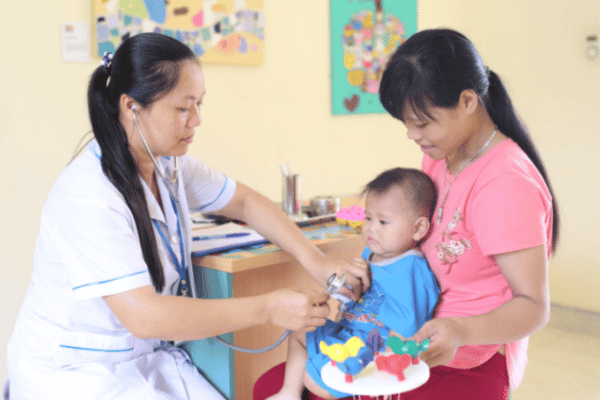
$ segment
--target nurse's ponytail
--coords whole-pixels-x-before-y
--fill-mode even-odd
[[[155,33],[142,33],[129,38],[120,45],[112,59],[103,59],[103,64],[95,70],[90,80],[88,90],[88,109],[93,132],[101,150],[101,164],[104,173],[121,194],[132,213],[135,221],[144,259],[147,265],[155,290],[160,293],[165,285],[165,279],[152,223],[149,212],[139,171],[130,150],[126,133],[119,119],[119,102],[122,94],[127,94],[144,107],[163,97],[177,84],[179,77],[179,62],[185,60],[196,60],[192,51],[185,45],[175,39]]]
[[[157,246],[143,188],[137,166],[129,149],[127,138],[124,130],[119,121],[118,100],[115,104],[105,96],[107,79],[104,67],[100,66],[92,76],[88,91],[88,103],[90,120],[95,137],[101,149],[101,165],[106,176],[120,192],[133,215],[136,225],[144,259],[147,265],[155,290],[161,293],[165,284],[165,280],[161,262],[157,250]]]

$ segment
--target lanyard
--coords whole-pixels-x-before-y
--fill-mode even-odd
[[[153,219],[152,221],[157,229],[179,274],[181,281],[182,295],[187,297],[187,287],[186,262],[183,239],[178,210],[176,203],[172,197],[170,196],[171,203],[175,212],[177,220],[177,227],[180,249],[181,261],[180,263],[160,225],[158,220]]]
[[[179,215],[180,217],[179,210],[173,197],[175,195],[168,184],[168,183],[160,171],[153,157],[152,158],[157,171],[163,180],[163,182],[169,193],[172,206],[177,219],[177,227],[180,247],[181,263],[178,260],[167,238],[161,228],[158,220],[152,219],[152,220],[162,239],[167,249],[180,277],[181,281],[182,295],[187,297],[187,285],[186,262],[188,259],[185,255],[183,237]],[[94,144],[91,148],[98,159],[101,160],[101,156],[97,149],[98,145]],[[177,170],[177,163],[175,167]],[[150,152],[148,153],[152,156]]]

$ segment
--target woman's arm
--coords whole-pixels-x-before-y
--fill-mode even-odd
[[[364,268],[362,264],[333,259],[327,256],[310,241],[295,224],[275,203],[252,189],[238,182],[236,192],[228,204],[216,213],[232,218],[244,221],[269,240],[274,243],[293,256],[321,286],[325,287],[328,278],[334,273],[340,274],[347,273],[347,283],[354,288],[354,298],[358,298],[370,286],[370,278],[368,270]]]
[[[492,311],[484,314],[474,316],[433,319],[425,324],[412,339],[418,342],[430,337],[431,343],[429,348],[421,357],[429,366],[444,365],[451,361],[458,347],[466,345],[495,344],[508,343],[523,338],[544,327],[548,322],[550,315],[550,303],[547,264],[547,250],[545,244],[535,247],[498,255],[495,258],[513,293],[513,298]]]
[[[326,303],[329,296],[323,293],[300,293],[290,289],[284,289],[258,296],[241,298],[219,299],[198,299],[176,296],[165,296],[157,294],[152,286],[146,286],[121,293],[104,297],[105,302],[128,331],[136,337],[179,341],[201,339],[267,323],[271,323],[288,329],[310,331],[325,324],[330,308]]]

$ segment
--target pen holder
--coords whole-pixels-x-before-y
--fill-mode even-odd
[[[282,208],[285,213],[291,216],[297,216],[302,213],[301,194],[301,178],[299,174],[294,174],[290,175],[284,175],[283,178],[282,204]]]

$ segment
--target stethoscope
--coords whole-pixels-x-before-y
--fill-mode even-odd
[[[134,104],[132,108],[134,121],[145,148],[153,163],[157,172],[168,191],[172,206],[175,212],[177,220],[177,226],[181,263],[178,259],[166,235],[163,231],[158,221],[152,220],[161,237],[177,270],[181,280],[181,293],[184,297],[188,295],[188,283],[187,276],[189,273],[189,288],[193,298],[197,298],[195,276],[193,268],[192,267],[191,252],[188,248],[188,241],[184,240],[184,236],[183,232],[188,232],[187,223],[180,201],[178,190],[178,158],[174,156],[174,165],[173,178],[169,180],[162,172],[149,147],[140,127],[137,117],[137,108]],[[240,347],[226,341],[217,335],[216,339],[230,348],[237,351],[256,354],[269,351],[277,347],[289,336],[292,330],[287,330],[276,342],[269,346],[258,349],[252,349]],[[344,296],[337,293],[343,286],[349,287],[345,284],[346,274],[339,277],[335,273],[328,279],[328,286],[324,293],[330,294],[344,303],[344,299],[349,299]]]
[[[145,148],[155,167],[156,172],[160,177],[169,194],[171,203],[176,216],[180,255],[181,262],[177,257],[166,235],[163,231],[158,221],[153,219],[152,221],[157,229],[166,247],[180,277],[181,283],[181,294],[188,297],[188,284],[187,275],[190,274],[190,287],[193,297],[196,298],[195,287],[195,278],[193,274],[193,269],[187,267],[192,265],[191,256],[191,252],[188,248],[188,241],[184,239],[184,232],[188,233],[188,227],[186,219],[183,215],[183,210],[178,192],[178,158],[174,156],[174,163],[173,178],[170,180],[163,174],[149,147],[140,127],[137,117],[137,107],[135,104],[132,108],[134,122],[137,128]]]
[[[188,227],[179,198],[178,189],[178,158],[174,156],[174,163],[173,178],[170,180],[162,173],[151,151],[143,134],[136,116],[137,112],[137,108],[135,104],[132,108],[134,122],[140,135],[145,148],[155,167],[156,172],[160,177],[168,191],[172,206],[175,212],[177,221],[177,228],[181,259],[181,263],[178,259],[170,243],[157,220],[152,220],[162,239],[176,268],[181,280],[181,293],[184,297],[188,295],[188,283],[187,276],[189,273],[189,285],[192,297],[197,298],[196,292],[195,275],[192,267],[191,252],[188,248],[188,241],[183,239],[183,232],[188,232]],[[351,286],[345,283],[346,279],[346,274],[339,276],[335,273],[329,277],[325,293],[341,301],[342,306],[340,310],[344,311],[353,303],[351,299],[339,293],[340,288],[345,287],[352,290]],[[272,350],[281,344],[290,334],[292,330],[287,330],[276,342],[269,346],[257,349],[252,349],[240,347],[226,341],[219,336],[215,336],[217,340],[234,350],[254,354],[263,353]]]

